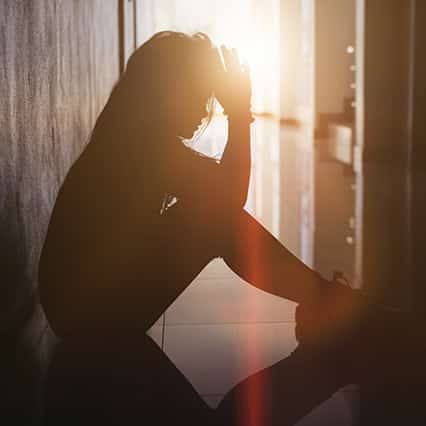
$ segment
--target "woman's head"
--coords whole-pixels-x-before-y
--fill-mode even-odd
[[[223,69],[218,52],[214,47],[208,36],[202,33],[198,33],[192,36],[176,32],[166,31],[156,34],[133,54],[129,61],[124,75],[119,85],[126,94],[127,103],[132,110],[131,115],[144,124],[172,132],[176,135],[187,138],[191,137],[203,118],[211,118],[214,106],[214,89],[218,76]]]

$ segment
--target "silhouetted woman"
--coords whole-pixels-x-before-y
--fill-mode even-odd
[[[290,424],[351,379],[348,375],[337,373],[331,367],[333,355],[318,368],[312,366],[309,351],[298,352],[273,367],[247,379],[228,395],[214,415],[183,377],[158,349],[142,336],[212,259],[220,257],[244,280],[261,289],[304,305],[314,319],[301,321],[298,331],[308,346],[320,335],[322,342],[332,341],[365,305],[349,288],[327,282],[297,259],[243,208],[247,196],[250,168],[251,85],[247,68],[240,64],[234,51],[222,48],[224,63],[206,35],[187,36],[181,33],[165,32],[155,35],[132,55],[124,74],[114,89],[97,122],[87,146],[68,174],[56,201],[42,255],[39,274],[41,300],[52,328],[63,340],[62,348],[52,368],[53,399],[62,394],[61,413],[65,415],[63,401],[68,400],[68,417],[75,411],[114,423],[116,414],[124,423],[135,417],[147,420],[147,424],[230,424],[272,424],[275,404],[289,416],[275,420],[280,424]],[[223,106],[229,125],[228,141],[221,162],[198,154],[182,143],[182,138],[189,139],[203,120],[205,125],[212,117],[215,98]],[[251,401],[252,389],[257,389],[259,401]],[[305,389],[317,387],[311,396]],[[254,404],[259,407],[255,413],[250,407]]]

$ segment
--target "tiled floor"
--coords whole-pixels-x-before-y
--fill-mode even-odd
[[[294,334],[294,322],[295,304],[258,290],[240,279],[220,258],[210,263],[149,331],[152,337],[210,406],[217,406],[225,394],[237,383],[251,374],[289,355],[297,345]],[[347,389],[338,392],[331,398],[306,416],[297,426],[357,426],[357,390]],[[270,194],[271,158],[263,154],[263,165],[255,162],[252,172],[251,191],[249,198],[249,210],[255,213],[268,229],[275,230],[273,216],[268,213],[271,197],[277,197],[277,192]],[[259,123],[262,127],[263,146],[279,143],[279,133],[275,124]],[[278,211],[285,213],[283,224],[299,224],[295,207],[299,201],[295,200],[291,205],[280,205]],[[291,250],[298,246],[298,241],[286,241],[286,234],[282,238]],[[297,181],[297,176],[285,176],[286,181],[291,180]],[[283,149],[291,150],[293,145],[288,141]],[[281,204],[289,202],[290,197],[281,197]],[[281,165],[273,163],[274,168],[279,169]],[[269,176],[259,175],[260,170]],[[269,146],[268,152],[275,151]],[[298,154],[287,152],[289,156]],[[299,173],[295,167],[293,173]],[[296,229],[294,236],[299,235]]]
[[[152,337],[210,406],[216,407],[224,395],[236,384],[251,374],[274,363],[290,354],[297,345],[294,334],[294,316],[295,304],[268,294],[254,288],[237,277],[225,264],[222,260],[218,259],[207,266],[150,331]],[[308,415],[298,426],[311,426],[326,425],[351,426],[355,425],[355,406],[356,392],[348,390],[336,393],[331,399]]]

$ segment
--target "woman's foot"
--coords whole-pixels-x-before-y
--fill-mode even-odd
[[[371,308],[370,304],[366,300],[359,291],[353,289],[348,286],[335,281],[336,282],[325,282],[321,294],[312,300],[299,304],[296,310],[296,339],[305,346],[320,347],[326,347],[344,336],[354,324],[358,322]]]
[[[321,357],[329,357],[334,363],[344,383],[385,383],[392,375],[393,379],[423,380],[426,376],[422,358],[426,353],[422,334],[415,326],[413,321],[401,312],[384,308],[370,302],[358,291],[337,283],[331,284],[318,301],[299,305],[296,312],[296,337],[301,347]]]

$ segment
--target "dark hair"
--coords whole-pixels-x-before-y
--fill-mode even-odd
[[[215,106],[214,89],[214,76],[221,64],[212,42],[206,34],[200,32],[191,36],[180,32],[164,31],[155,34],[132,54],[128,62],[125,72],[113,90],[108,102],[95,127],[95,131],[104,124],[119,130],[120,134],[126,133],[129,138],[131,130],[144,125],[149,120],[159,124],[162,119],[162,111],[165,99],[180,85],[185,83],[191,86],[191,90],[197,90],[195,82],[199,82],[198,89],[202,87],[206,94],[207,122],[203,130],[208,125],[212,118]]]

